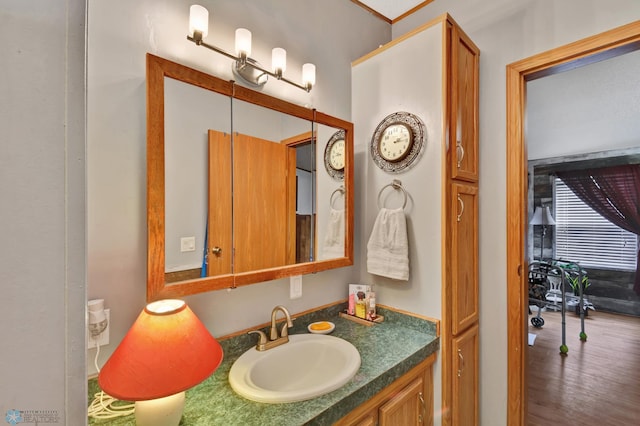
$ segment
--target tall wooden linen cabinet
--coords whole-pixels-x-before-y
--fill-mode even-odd
[[[363,278],[380,289],[381,299],[393,306],[426,316],[440,317],[440,351],[434,362],[435,370],[441,373],[440,387],[436,376],[433,391],[433,416],[427,416],[422,424],[432,424],[431,419],[443,425],[476,426],[479,420],[478,397],[478,100],[479,50],[448,13],[444,14],[394,39],[395,40],[352,62],[352,108],[356,149],[370,149],[375,128],[383,118],[394,112],[408,111],[423,119],[427,135],[423,155],[415,165],[397,175],[381,170],[370,162],[366,165],[365,210],[363,216],[367,226],[373,226],[374,217],[367,208],[378,208],[379,191],[393,179],[399,179],[411,198],[407,214],[410,220],[411,252],[410,278],[408,283],[384,281],[372,274]],[[359,411],[348,418],[357,422],[344,424],[385,424],[386,417],[379,413],[366,418],[370,423],[360,423]],[[398,423],[394,418],[389,424],[415,424],[411,419]],[[390,286],[403,291],[385,292]],[[399,401],[416,401],[411,396]],[[395,400],[393,407],[404,406]]]
[[[446,128],[447,160],[444,194],[446,200],[445,229],[445,270],[442,293],[442,385],[443,425],[462,426],[476,426],[479,420],[478,387],[478,181],[478,106],[479,50],[450,17],[447,21],[445,57],[447,86],[446,110],[447,122]]]

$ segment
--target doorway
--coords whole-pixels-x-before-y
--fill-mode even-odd
[[[525,425],[527,417],[527,395],[526,376],[528,334],[527,319],[528,295],[526,282],[527,258],[526,236],[528,228],[527,209],[528,182],[527,177],[527,149],[524,137],[526,82],[623,54],[640,48],[640,22],[635,22],[508,65],[507,70],[507,244],[507,300],[508,380],[507,425]]]

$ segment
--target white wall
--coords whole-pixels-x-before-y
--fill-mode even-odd
[[[436,1],[393,26],[393,39],[445,12],[449,12],[481,50],[480,67],[480,212],[480,405],[481,425],[498,426],[506,424],[507,380],[507,347],[506,272],[504,266],[506,259],[506,159],[506,109],[505,68],[507,64],[574,41],[640,19],[640,2],[633,0],[574,0],[554,1],[532,0],[452,0],[444,2]]]
[[[365,225],[359,242],[362,252],[360,283],[374,285],[377,300],[384,304],[435,318],[441,318],[442,260],[442,199],[443,127],[443,104],[442,23],[425,29],[417,34],[390,47],[385,46],[374,56],[354,66],[352,71],[353,117],[355,128],[355,148],[357,157],[363,159],[358,171],[366,184],[361,188],[364,196],[362,213],[358,215]],[[393,280],[368,273],[366,267],[366,248],[374,222],[379,211],[377,203],[380,189],[398,178],[409,195],[405,211],[409,244],[409,260],[410,276],[408,281]],[[395,174],[386,173],[375,165],[369,153],[370,141],[379,123],[388,115],[398,111],[405,111],[417,115],[425,123],[426,141],[423,154],[409,170]],[[437,357],[434,369],[434,398],[435,412],[439,414],[441,403],[441,374],[440,357]],[[386,208],[402,207],[403,197],[394,197],[394,189],[386,188],[381,198]],[[436,415],[435,423],[440,425],[440,417]]]
[[[161,0],[89,2],[88,14],[88,298],[104,298],[107,307],[111,308],[111,343],[100,351],[99,366],[104,364],[145,304],[146,268],[146,186],[145,54],[149,52],[213,74],[224,79],[233,79],[230,60],[187,41],[189,1]],[[269,81],[263,92],[297,103],[314,107],[321,111],[350,120],[351,61],[390,39],[390,27],[354,4],[341,0],[322,2],[309,0],[229,1],[207,0],[200,3],[210,10],[209,42],[233,51],[234,30],[244,26],[253,32],[253,57],[269,66],[271,47],[286,47],[288,60],[286,76],[299,82],[302,62],[314,62],[317,67],[317,85],[309,94],[283,82]],[[185,298],[191,307],[216,337],[268,321],[271,310],[276,304],[284,304],[294,313],[346,297],[346,284],[357,279],[358,267],[349,267],[303,277],[303,298],[289,301],[289,280],[280,280],[239,288],[232,291],[217,291]],[[96,351],[90,350],[87,362],[88,374],[96,373],[92,362]]]
[[[85,2],[77,0],[55,1],[17,0],[3,2],[0,11],[0,172],[0,283],[2,290],[2,308],[0,312],[0,415],[3,421],[9,410],[23,411],[22,420],[34,425],[35,416],[46,411],[53,415],[51,424],[84,424],[86,417],[85,327],[85,91],[85,40],[84,35]]]
[[[640,147],[640,56],[640,50],[569,71],[532,81],[527,83],[526,127],[525,134],[528,146],[528,156],[530,160],[629,148]]]

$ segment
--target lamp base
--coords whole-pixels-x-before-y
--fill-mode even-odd
[[[185,401],[185,392],[181,392],[170,396],[153,400],[139,401],[135,401],[135,417],[137,426],[178,426],[183,412]]]

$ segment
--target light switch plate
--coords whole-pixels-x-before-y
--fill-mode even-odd
[[[296,276],[291,276],[290,279],[290,299],[297,299],[302,297],[302,278],[301,274]]]
[[[195,237],[183,237],[180,239],[181,247],[181,252],[190,252],[195,251]]]

